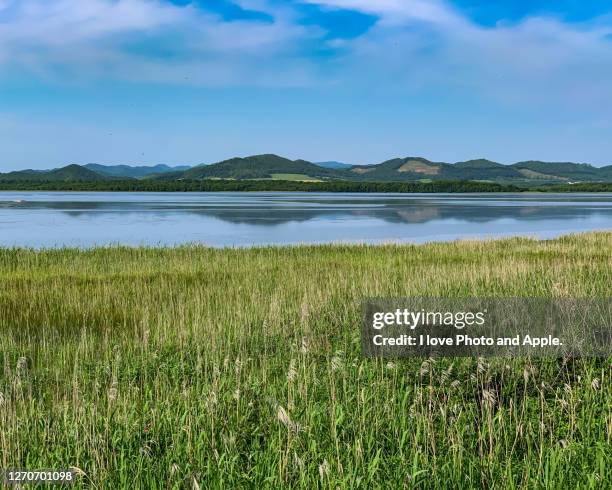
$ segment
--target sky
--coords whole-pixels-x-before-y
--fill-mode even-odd
[[[612,164],[612,2],[608,0],[73,0],[0,0],[0,171],[57,167],[72,163],[131,164],[135,165],[211,163],[235,156],[268,153],[314,161],[338,160],[354,164],[377,163],[395,157],[420,156],[436,161],[452,162],[483,157],[504,163],[528,160],[587,162],[598,166]]]

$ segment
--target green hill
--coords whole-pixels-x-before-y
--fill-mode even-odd
[[[349,167],[330,168],[302,160],[292,160],[271,154],[266,154],[239,158],[234,158],[210,165],[202,165],[180,172],[170,172],[153,177],[164,180],[187,179],[238,179],[329,180],[343,180],[368,182],[408,182],[462,180],[483,181],[522,185],[556,183],[583,182],[608,182],[612,180],[612,167],[597,168],[587,164],[529,161],[506,165],[484,159],[471,160],[454,163],[436,162],[420,157],[411,157],[397,158],[373,165],[357,165]]]
[[[348,172],[352,174],[351,179],[375,181],[408,181],[431,180],[478,180],[505,183],[526,184],[543,183],[582,182],[610,182],[612,178],[612,166],[599,168],[586,164],[531,161],[521,162],[511,165],[505,165],[485,159],[480,159],[458,162],[453,164],[441,162],[434,162],[418,157],[408,157],[389,160],[376,165],[353,166]]]
[[[158,179],[199,179],[210,178],[243,180],[244,179],[270,179],[281,178],[285,180],[319,180],[342,179],[346,176],[339,170],[324,168],[303,160],[291,160],[272,154],[265,154],[239,158],[234,158],[210,165],[201,165],[182,172],[178,174],[174,173],[157,176]]]
[[[518,170],[524,177],[533,180],[570,181],[590,182],[606,180],[606,173],[604,169],[594,167],[588,164],[580,164],[568,162],[553,162],[531,161],[514,163],[511,167]]]
[[[9,182],[27,181],[32,182],[52,182],[56,181],[85,182],[93,182],[109,180],[110,177],[99,174],[80,165],[72,164],[64,167],[51,170],[39,171],[41,170],[28,170],[9,172],[4,174],[0,173],[0,181]]]
[[[462,168],[477,169],[481,169],[485,170],[494,169],[506,168],[506,166],[500,163],[491,161],[486,159],[474,159],[472,160],[464,161],[455,163],[454,166],[458,168]]]
[[[612,182],[612,166],[598,168],[584,163],[528,161],[505,165],[485,159],[478,159],[454,163],[436,162],[419,157],[396,158],[374,165],[358,165],[347,167],[331,168],[303,160],[291,160],[271,153],[253,156],[232,158],[221,162],[190,167],[171,167],[164,165],[148,167],[133,167],[125,165],[107,166],[92,164],[86,166],[72,165],[47,171],[35,170],[26,170],[0,174],[0,182],[60,182],[64,181],[87,182],[140,179],[162,180],[166,181],[216,179],[247,180],[323,181],[379,182],[481,181],[524,186],[552,184],[599,183]]]
[[[173,167],[162,164],[151,166],[110,165],[106,165],[91,163],[84,165],[84,167],[99,174],[112,177],[129,178],[144,178],[153,175],[186,170],[192,167],[185,165]]]
[[[292,160],[271,154],[265,154],[239,158],[234,158],[210,165],[202,165],[180,172],[170,172],[152,177],[161,180],[192,179],[234,179],[238,180],[253,179],[310,180],[344,180],[362,182],[406,182],[459,180],[484,181],[522,185],[577,182],[608,182],[612,180],[612,167],[597,168],[586,164],[564,163],[551,163],[532,161],[506,165],[484,159],[471,160],[454,163],[434,162],[421,157],[411,157],[397,158],[373,165],[357,165],[349,167],[330,168],[302,160]]]
[[[599,174],[607,181],[612,181],[612,165],[611,165],[599,168]]]
[[[506,165],[484,159],[472,160],[454,163],[454,168],[460,170],[463,178],[471,180],[485,180],[498,181],[502,180],[506,181],[520,179],[524,178],[518,170]]]
[[[416,157],[408,157],[404,158],[398,158],[389,160],[376,165],[370,165],[354,166],[348,171],[353,179],[372,181],[408,181],[431,180],[453,180],[460,179],[461,171],[448,163],[432,162],[424,158]]]

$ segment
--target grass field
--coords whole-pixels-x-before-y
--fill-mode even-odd
[[[611,359],[507,359],[367,360],[360,357],[360,302],[366,296],[497,296],[580,297],[609,296],[612,282],[612,233],[596,233],[543,241],[522,239],[409,246],[326,246],[218,250],[199,247],[31,251],[0,249],[0,365],[0,468],[79,468],[77,487],[113,488],[609,488],[612,481]]]
[[[272,178],[276,180],[294,181],[315,182],[321,182],[321,180],[304,174],[277,173],[272,174]]]

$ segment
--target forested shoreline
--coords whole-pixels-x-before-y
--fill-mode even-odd
[[[10,181],[0,182],[0,190],[9,191],[91,191],[114,192],[262,192],[270,191],[321,192],[388,193],[449,193],[496,192],[612,192],[612,183],[561,184],[525,187],[485,182],[467,181],[405,182],[359,182],[341,181],[315,182],[272,180],[207,180],[187,180],[167,181],[145,180],[114,180],[93,182],[73,181]]]

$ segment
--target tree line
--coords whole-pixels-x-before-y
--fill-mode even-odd
[[[114,180],[94,182],[74,181],[0,181],[0,190],[90,191],[159,192],[221,192],[225,191],[242,192],[283,191],[324,192],[380,193],[459,193],[482,192],[523,192],[527,191],[548,192],[612,192],[612,183],[556,184],[528,188],[495,183],[468,181],[397,182],[362,182],[340,181],[312,182],[276,180],[184,180],[168,181],[146,180]]]

